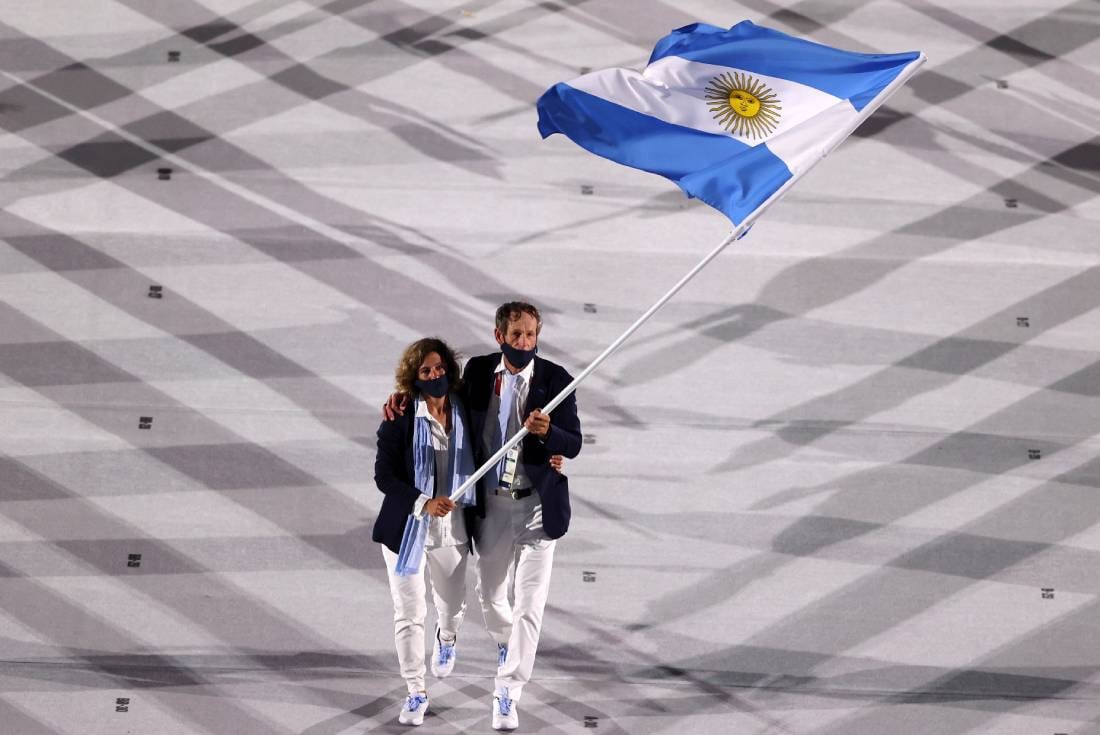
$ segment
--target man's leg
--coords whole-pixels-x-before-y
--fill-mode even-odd
[[[513,625],[507,645],[508,649],[507,657],[496,678],[495,689],[507,688],[509,696],[519,702],[523,687],[531,679],[544,612],[549,590],[555,544],[554,540],[542,538],[527,541],[519,545],[517,561],[514,574],[514,590]]]
[[[405,680],[410,694],[426,691],[425,680],[426,672],[424,622],[426,611],[424,568],[418,574],[402,578],[395,574],[397,555],[382,545],[383,554],[389,578],[389,585],[394,606],[394,616],[395,642],[401,674]]]
[[[513,611],[508,599],[508,571],[514,557],[514,536],[512,528],[513,499],[488,494],[486,518],[482,522],[479,537],[476,543],[477,559],[477,591],[483,614],[487,631],[492,639],[499,645],[507,645],[512,632]]]

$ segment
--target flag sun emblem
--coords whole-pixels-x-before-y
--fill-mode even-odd
[[[711,80],[705,90],[705,98],[714,118],[728,131],[736,135],[754,138],[762,138],[774,131],[779,122],[781,105],[776,93],[760,81],[740,72],[722,74]]]

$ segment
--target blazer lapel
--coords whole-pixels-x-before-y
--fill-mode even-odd
[[[470,399],[467,406],[473,427],[471,439],[475,448],[475,456],[480,456],[482,452],[482,438],[486,422],[495,418],[490,419],[487,413],[494,387],[495,376],[493,370],[500,360],[500,353],[478,358],[477,369],[468,373],[467,395]]]
[[[541,358],[535,357],[534,373],[524,409],[523,417],[525,417],[537,408],[542,408],[548,401],[550,397],[547,394],[548,386],[547,371]]]

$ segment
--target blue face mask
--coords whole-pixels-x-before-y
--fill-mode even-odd
[[[448,376],[445,374],[437,378],[430,380],[416,380],[415,385],[424,393],[429,396],[436,398],[442,397],[448,393],[449,387]]]
[[[521,350],[511,346],[505,342],[500,345],[502,351],[509,363],[521,371],[534,358],[537,352],[537,346],[529,350]]]

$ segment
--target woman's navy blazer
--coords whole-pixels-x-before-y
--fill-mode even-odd
[[[397,554],[399,550],[407,519],[421,494],[414,486],[415,477],[413,451],[412,452],[415,421],[414,401],[410,399],[405,413],[391,421],[382,420],[378,429],[374,479],[378,488],[385,496],[373,529],[372,540],[383,544]],[[469,417],[464,417],[468,437],[471,436]],[[472,507],[462,509],[468,519],[474,511]]]

